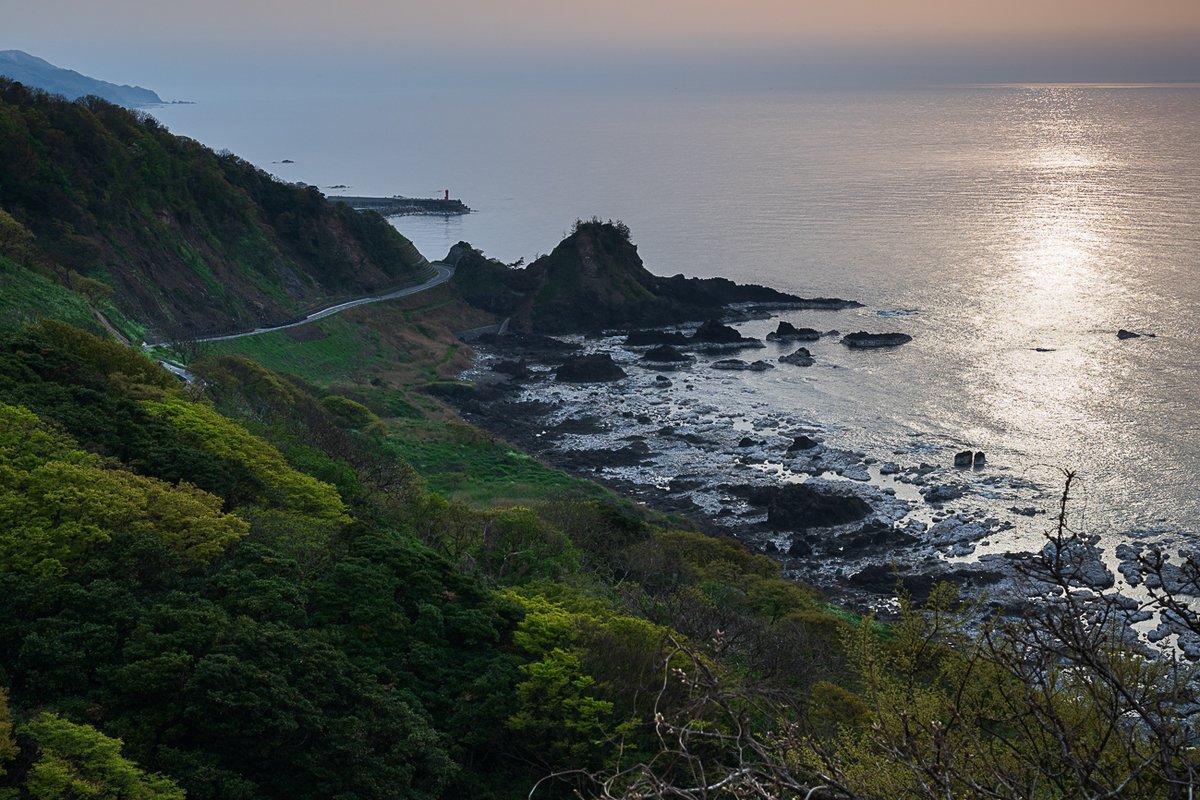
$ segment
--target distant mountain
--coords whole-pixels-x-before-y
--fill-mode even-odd
[[[97,96],[116,104],[128,107],[134,107],[163,103],[161,99],[155,92],[138,86],[118,85],[86,76],[74,71],[58,67],[42,59],[19,50],[0,51],[0,74],[30,87],[41,89],[52,94],[62,95],[72,100],[89,95]]]

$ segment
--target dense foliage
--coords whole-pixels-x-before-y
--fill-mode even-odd
[[[332,296],[363,294],[419,279],[427,262],[378,214],[359,214],[343,204],[330,204],[316,188],[283,183],[233,155],[215,153],[190,139],[172,135],[149,115],[126,110],[94,97],[70,103],[0,78],[0,254],[21,266],[32,267],[81,294],[103,301],[110,293],[117,308],[157,329],[157,335],[251,327],[266,321],[281,321]]]
[[[587,498],[532,507],[472,508],[429,493],[368,409],[344,398],[325,397],[244,360],[226,358],[196,366],[207,380],[207,397],[196,397],[138,352],[62,324],[47,321],[0,338],[0,681],[9,688],[14,724],[0,727],[1,784],[35,797],[195,797],[200,798],[517,796],[547,772],[577,765],[600,766],[622,748],[650,748],[651,699],[664,643],[679,628],[705,635],[708,622],[769,626],[761,612],[800,626],[803,614],[821,616],[811,594],[775,577],[771,564],[699,534],[658,532],[622,503]],[[817,627],[841,624],[822,616]]]

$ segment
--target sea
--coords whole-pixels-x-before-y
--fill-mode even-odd
[[[708,402],[758,405],[821,421],[828,441],[887,461],[916,438],[948,453],[960,448],[986,451],[989,465],[1042,485],[1045,505],[1054,506],[1066,469],[1076,473],[1073,524],[1097,535],[1139,529],[1200,531],[1200,89],[1188,86],[1037,85],[878,90],[622,91],[388,89],[321,93],[225,88],[150,112],[173,131],[238,154],[285,180],[315,184],[328,194],[440,196],[447,190],[475,210],[464,217],[396,217],[392,223],[432,260],[462,240],[509,264],[548,253],[580,217],[624,220],[648,269],[661,275],[723,276],[803,295],[856,299],[865,307],[847,312],[797,312],[786,317],[800,326],[911,333],[913,342],[888,351],[856,352],[827,339],[814,346],[815,366],[738,374],[736,391],[714,387]],[[760,337],[774,325],[759,321],[742,328]],[[1119,340],[1119,328],[1146,334]]]

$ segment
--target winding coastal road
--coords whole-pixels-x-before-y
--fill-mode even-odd
[[[163,345],[177,343],[202,343],[222,341],[243,338],[298,327],[337,314],[354,307],[401,298],[422,292],[447,282],[453,276],[454,268],[439,262],[431,264],[435,269],[436,275],[423,283],[407,287],[381,295],[369,296],[340,303],[314,312],[297,321],[279,325],[259,328],[249,331],[224,335],[142,344],[144,350]]]
[[[453,274],[453,268],[441,263],[433,263],[436,273],[434,277],[421,284],[404,288],[382,295],[359,298],[331,306],[308,315],[295,322],[274,326],[259,328],[246,332],[187,340],[199,343],[222,341],[241,338],[298,327],[334,315],[354,307],[401,298],[425,291],[448,281]]]
[[[359,306],[401,298],[422,292],[447,282],[454,273],[454,269],[446,264],[436,262],[430,265],[435,268],[435,275],[424,283],[399,289],[382,295],[364,297],[340,303],[314,312],[297,321],[275,326],[257,328],[253,330],[239,333],[155,343],[144,343],[141,348],[148,350],[161,345],[183,342],[205,343],[237,339],[298,327],[342,312]],[[160,358],[156,358],[159,364],[172,373],[189,384],[195,381],[194,376],[184,368]]]

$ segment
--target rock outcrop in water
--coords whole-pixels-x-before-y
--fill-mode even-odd
[[[748,362],[738,359],[726,359],[717,361],[711,365],[713,369],[722,370],[749,371],[766,371],[775,368],[772,364],[762,360],[757,360],[753,362]]]
[[[797,328],[787,321],[780,320],[776,330],[766,335],[768,341],[790,342],[795,341],[818,341],[821,337],[821,332],[811,328]]]
[[[902,333],[871,333],[860,331],[845,335],[841,340],[843,344],[849,347],[859,349],[867,349],[899,346],[912,341],[912,336]]]
[[[627,377],[627,373],[615,363],[609,354],[604,353],[574,358],[561,365],[555,372],[556,380],[572,383],[588,383],[616,381]]]
[[[730,305],[755,304],[771,307],[836,309],[858,307],[860,303],[833,298],[804,298],[752,284],[738,284],[722,278],[659,277],[646,270],[625,225],[597,221],[583,222],[551,252],[521,270],[490,259],[466,245],[456,245],[449,257],[457,266],[452,283],[462,298],[473,306],[511,318],[513,330],[554,334],[597,331],[614,328],[645,327],[720,317]],[[646,344],[668,344],[672,341],[658,340]]]
[[[814,364],[815,360],[809,350],[804,347],[800,347],[794,352],[779,358],[779,362],[797,366],[806,367]]]

